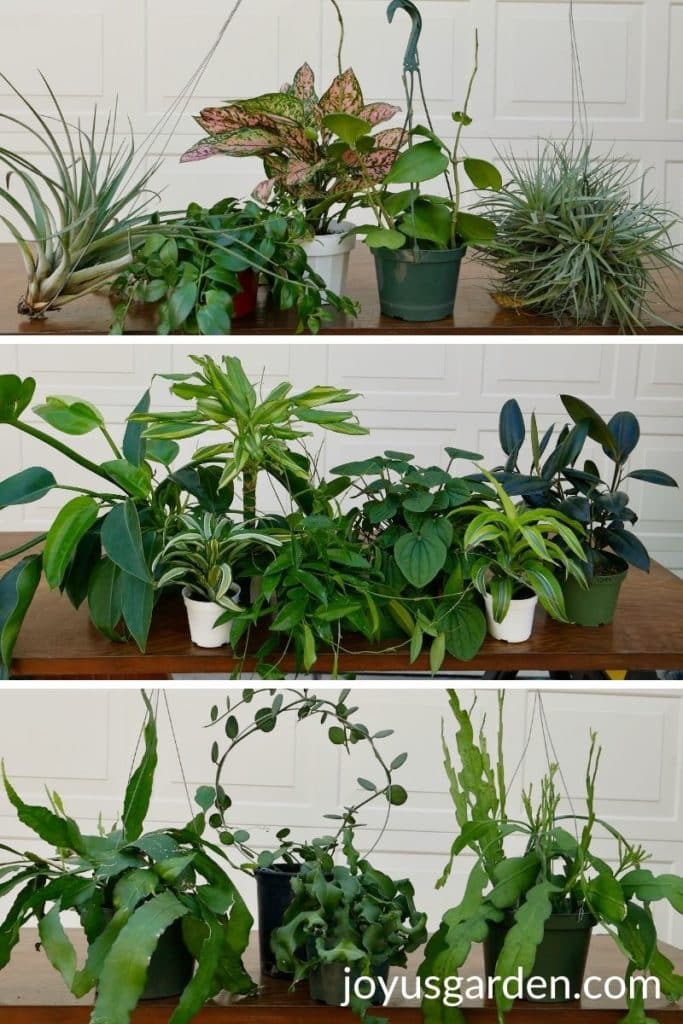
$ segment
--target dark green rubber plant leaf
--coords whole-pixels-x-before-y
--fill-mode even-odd
[[[122,617],[122,595],[121,570],[109,558],[103,558],[95,566],[90,577],[88,585],[88,605],[91,619],[96,628],[105,636],[115,642],[122,642],[122,636],[116,631]]]
[[[42,569],[42,555],[32,555],[21,560],[0,579],[0,678],[8,678],[14,649],[19,633],[40,581]]]
[[[189,911],[170,890],[154,897],[136,910],[121,930],[112,946],[99,978],[97,999],[90,1019],[92,1024],[129,1024],[130,1015],[143,993],[150,961],[161,936],[173,923],[186,915]]]
[[[144,423],[129,420],[126,427],[122,447],[122,452],[126,460],[134,466],[140,466],[145,460],[146,456],[147,442],[143,435],[145,427]],[[143,395],[133,411],[132,415],[149,413],[151,398],[149,388]]]
[[[99,510],[97,502],[91,496],[78,496],[69,501],[58,513],[47,535],[43,555],[43,563],[46,581],[52,589],[60,586],[70,562],[81,540],[96,522]]]
[[[41,499],[58,483],[52,473],[42,467],[31,467],[13,475],[0,483],[0,508],[31,503]]]
[[[128,630],[141,651],[145,653],[153,613],[155,597],[155,590],[153,585],[127,573],[121,573],[121,601],[123,617]]]
[[[128,500],[115,506],[103,520],[101,532],[102,545],[110,559],[122,570],[148,583],[153,583],[150,571],[145,558],[139,516],[134,501]]]

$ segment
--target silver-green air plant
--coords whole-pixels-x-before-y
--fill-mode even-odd
[[[495,295],[501,305],[578,323],[616,324],[623,333],[641,332],[649,322],[663,322],[654,309],[654,300],[667,301],[661,270],[681,266],[670,233],[679,220],[646,190],[645,179],[627,159],[595,153],[591,142],[548,141],[534,158],[518,159],[510,154],[505,161],[510,183],[480,204],[484,212],[497,225],[497,235],[479,254],[479,259],[500,273]]]
[[[0,147],[0,162],[7,170],[0,184],[0,198],[10,209],[12,217],[0,216],[18,245],[27,273],[27,287],[18,304],[18,313],[35,318],[110,284],[133,260],[136,247],[143,241],[150,216],[146,209],[155,197],[147,186],[157,166],[144,166],[137,154],[132,130],[124,141],[117,141],[117,112],[109,113],[103,127],[96,108],[89,126],[69,123],[53,90],[43,76],[55,113],[45,116],[1,73],[0,77],[27,108],[27,119],[1,112],[2,121],[28,133],[48,155],[47,169],[8,148]],[[17,198],[22,185],[24,194]]]

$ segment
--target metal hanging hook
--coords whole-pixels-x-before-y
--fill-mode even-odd
[[[422,29],[422,16],[415,3],[410,0],[391,0],[387,10],[388,23],[392,23],[397,10],[404,9],[410,17],[413,24],[404,59],[404,71],[410,73],[418,72],[420,67],[418,47]]]

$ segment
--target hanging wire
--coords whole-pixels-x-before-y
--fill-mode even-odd
[[[171,712],[167,691],[163,689],[163,697],[176,754],[190,814],[190,821],[194,818],[195,813],[185,772],[179,745]]]
[[[570,139],[574,141],[577,124],[582,138],[586,139],[588,132],[588,113],[584,87],[583,72],[576,28],[575,11],[575,0],[569,0],[570,61],[571,67],[571,126]]]

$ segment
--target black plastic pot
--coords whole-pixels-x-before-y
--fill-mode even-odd
[[[461,262],[466,252],[466,246],[451,250],[423,250],[410,248],[398,250],[376,249],[374,253],[379,291],[381,311],[386,316],[413,322],[437,321],[452,316],[457,290]]]
[[[568,620],[580,626],[595,627],[609,624],[613,621],[621,588],[628,571],[628,564],[621,559],[614,559],[616,571],[608,575],[595,574],[587,590],[571,577],[563,583],[563,591]]]
[[[284,913],[292,900],[291,880],[300,870],[300,865],[289,865],[284,863],[268,868],[260,868],[255,871],[257,892],[259,948],[262,974],[284,977],[288,975],[277,968],[271,945],[272,933],[283,924]]]
[[[177,919],[161,936],[149,964],[145,986],[140,1000],[155,1000],[175,997],[181,994],[193,976],[195,961],[185,944],[182,931],[182,921]],[[105,910],[105,916],[109,918],[113,917],[113,912]]]
[[[348,989],[360,976],[360,971],[352,969],[349,976],[345,973],[347,965],[335,962],[321,965],[309,974],[309,990],[311,998],[330,1006],[339,1006],[345,1003]],[[386,964],[372,973],[373,978],[382,978],[386,983],[390,966]],[[372,1001],[372,1005],[383,1005],[383,993],[379,989]]]
[[[543,938],[537,950],[536,958],[529,977],[545,979],[545,995],[531,993],[525,984],[522,998],[537,1002],[562,1002],[575,1000],[581,993],[592,931],[595,921],[591,914],[554,914],[547,921]],[[509,912],[503,922],[489,925],[489,933],[483,944],[486,974],[490,978],[496,976],[496,964],[508,932],[514,923],[514,916]],[[554,994],[551,984],[552,978],[561,979],[555,983]]]

